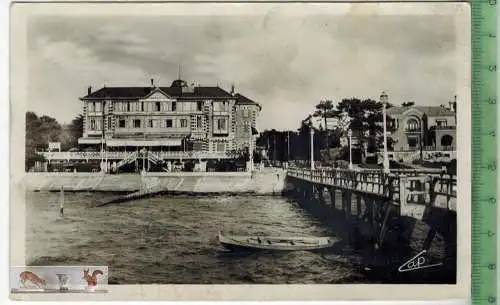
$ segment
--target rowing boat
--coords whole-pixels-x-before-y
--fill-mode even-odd
[[[266,250],[291,251],[307,251],[323,249],[332,247],[338,239],[330,237],[284,237],[262,236],[229,235],[219,232],[219,242],[228,249],[233,251]]]

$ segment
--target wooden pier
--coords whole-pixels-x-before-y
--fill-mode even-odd
[[[410,217],[424,222],[430,209],[434,208],[449,211],[456,211],[457,178],[451,176],[440,170],[393,170],[389,173],[385,173],[381,170],[307,169],[292,168],[287,171],[287,181],[290,193],[297,198],[301,199],[306,205],[315,201],[344,213],[346,222],[354,227],[362,223],[369,233],[377,248],[384,244],[389,222],[393,218]],[[338,197],[342,198],[340,204],[336,202]],[[350,233],[353,228],[347,228]]]

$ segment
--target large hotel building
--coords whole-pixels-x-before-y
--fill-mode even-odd
[[[140,87],[103,87],[93,92],[90,86],[86,96],[80,98],[83,105],[83,137],[78,140],[79,152],[44,153],[48,160],[101,159],[105,157],[107,170],[117,171],[120,167],[129,164],[145,168],[157,163],[163,164],[168,171],[174,162],[188,159],[202,161],[234,158],[236,152],[254,150],[257,131],[256,121],[261,109],[260,105],[248,98],[234,91],[234,86],[229,93],[219,87],[210,87],[198,86],[179,79],[173,81],[169,87],[157,86],[152,78],[150,86]]]

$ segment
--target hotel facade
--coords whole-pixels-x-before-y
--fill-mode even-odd
[[[235,158],[243,151],[254,151],[257,132],[257,119],[261,110],[261,105],[234,91],[234,87],[228,92],[219,87],[210,87],[198,86],[179,79],[173,81],[169,87],[157,86],[152,78],[150,86],[140,87],[103,87],[93,92],[90,86],[86,95],[80,98],[83,109],[83,136],[78,140],[79,152],[47,152],[43,155],[49,160],[80,160],[99,159],[104,160],[104,171],[117,171],[123,166],[133,164],[137,171],[140,167],[146,171],[156,164],[166,171],[172,170],[174,165],[187,160],[196,160],[197,170],[204,171],[206,167],[206,161],[212,159],[218,160]]]

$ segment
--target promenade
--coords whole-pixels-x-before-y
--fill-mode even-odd
[[[167,190],[171,192],[182,192],[194,194],[199,193],[225,193],[229,194],[252,193],[263,195],[280,195],[285,186],[285,171],[281,169],[267,169],[262,171],[248,172],[149,172],[144,175],[136,174],[112,174],[94,173],[52,172],[28,173],[19,181],[19,185],[28,191],[60,191],[61,187],[66,191],[82,191],[95,192],[99,191],[114,192],[124,192],[128,193],[146,190]]]

